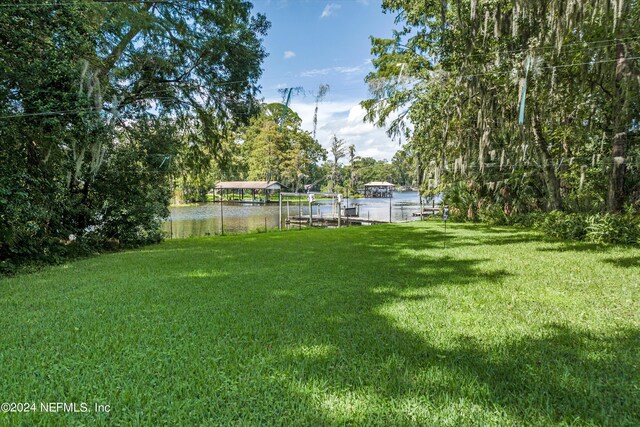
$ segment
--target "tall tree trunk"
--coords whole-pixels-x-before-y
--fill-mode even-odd
[[[609,180],[609,185],[607,203],[608,211],[612,213],[620,212],[624,204],[624,186],[626,167],[626,157],[627,135],[629,124],[627,109],[625,103],[624,83],[625,71],[627,67],[625,49],[623,43],[618,43],[616,47],[616,56],[617,58],[614,82],[614,96],[612,108],[612,130],[613,134],[612,143],[612,165]]]
[[[562,201],[560,187],[560,183],[555,171],[553,159],[547,145],[547,142],[544,136],[540,120],[537,111],[532,116],[532,128],[534,139],[542,157],[543,174],[545,183],[547,190],[547,210],[562,210]]]

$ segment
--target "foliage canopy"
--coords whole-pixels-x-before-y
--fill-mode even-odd
[[[51,255],[69,249],[70,237],[100,245],[109,240],[130,245],[159,239],[157,223],[165,215],[169,194],[169,176],[174,171],[176,155],[186,146],[196,146],[208,156],[220,155],[223,144],[235,127],[247,122],[257,110],[256,94],[261,62],[266,55],[261,41],[270,25],[264,16],[251,14],[252,4],[243,0],[202,0],[126,2],[83,1],[27,4],[19,2],[5,4],[0,10],[0,165],[0,260],[7,269],[11,260]]]
[[[398,27],[391,38],[372,38],[375,71],[367,77],[373,97],[363,102],[368,119],[382,126],[387,125],[391,134],[405,134],[418,161],[424,191],[430,193],[444,191],[457,208],[473,218],[486,206],[497,204],[509,215],[519,211],[563,209],[581,211],[621,211],[625,204],[638,206],[639,195],[637,127],[639,111],[640,75],[637,64],[640,48],[640,7],[636,1],[584,0],[573,1],[547,0],[497,0],[480,2],[475,0],[429,1],[387,0],[382,3],[385,10],[397,14]]]

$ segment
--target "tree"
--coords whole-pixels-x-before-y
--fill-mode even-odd
[[[199,124],[194,119],[192,128],[187,132],[181,130],[179,136],[180,143],[177,153],[172,162],[172,179],[174,200],[178,200],[191,202],[207,200],[207,194],[219,180],[240,180],[247,176],[248,166],[243,152],[242,145],[236,142],[238,131],[229,134],[215,152],[210,145],[201,143],[196,139],[199,132],[192,132],[198,128]]]
[[[610,176],[607,194],[597,196],[607,200],[607,210],[617,212],[632,193],[625,183],[629,132],[636,132],[633,118],[638,116],[638,72],[629,59],[640,46],[637,39],[629,36],[638,25],[638,3],[603,0],[567,2],[559,1],[462,1],[421,2],[405,0],[388,0],[383,2],[384,9],[398,14],[398,22],[402,27],[389,39],[372,38],[375,72],[367,77],[373,97],[363,103],[369,120],[383,126],[396,113],[396,118],[389,123],[389,133],[408,135],[429,178],[424,181],[428,191],[436,192],[462,181],[470,182],[469,188],[477,188],[478,204],[485,203],[480,199],[497,200],[502,193],[517,197],[511,178],[518,175],[521,183],[530,182],[531,189],[519,188],[523,197],[541,186],[546,210],[560,209],[574,198],[594,197],[570,186],[577,174],[573,160],[584,166],[590,158],[611,158],[605,164],[588,166]],[[599,150],[603,136],[611,144],[609,150]]]
[[[329,184],[329,192],[333,193],[335,191],[340,179],[339,168],[339,160],[343,158],[346,154],[345,141],[341,139],[338,139],[336,135],[334,134],[331,140],[331,144],[330,151],[332,159],[331,162],[331,172]]]
[[[384,160],[376,160],[370,157],[364,157],[355,162],[362,184],[373,181],[391,181],[394,173],[393,165]]]
[[[296,112],[289,109],[280,130],[280,122],[284,108],[283,104],[274,103],[264,105],[260,113],[244,131],[239,134],[248,167],[248,179],[277,180],[296,190],[300,189],[305,178],[311,176],[313,165],[326,157],[326,151],[313,139],[309,133],[301,129],[302,121]]]
[[[204,147],[202,153],[223,160],[222,148],[230,133],[254,114],[258,104],[255,99],[261,63],[266,55],[261,40],[269,26],[264,16],[251,14],[251,4],[242,0],[186,0],[178,2],[112,2],[90,1],[6,5],[0,11],[0,118],[1,151],[11,150],[11,154],[0,157],[0,168],[8,173],[8,180],[0,180],[0,192],[9,205],[0,208],[3,218],[0,262],[6,258],[33,257],[56,248],[64,250],[58,243],[71,235],[100,234],[99,240],[114,239],[129,240],[134,234],[106,226],[103,211],[106,202],[114,213],[121,201],[123,209],[132,210],[132,200],[120,199],[128,185],[137,185],[127,179],[141,179],[140,186],[159,186],[148,193],[167,205],[169,180],[164,178],[171,170],[181,144],[188,143]],[[138,214],[136,222],[127,223],[130,229],[154,230],[158,223]],[[140,143],[142,130],[157,143],[156,149]],[[151,206],[143,195],[136,201],[139,207]],[[115,181],[111,186],[102,185],[105,174]],[[133,161],[125,170],[114,166],[126,164],[124,157]],[[167,139],[161,141],[153,136],[160,133]],[[124,175],[120,178],[115,175],[120,169]]]
[[[313,139],[316,140],[316,135],[317,123],[319,104],[324,98],[328,92],[331,87],[327,84],[320,84],[317,92],[315,101],[316,103],[314,112],[313,125]]]
[[[393,167],[393,175],[392,182],[397,185],[404,186],[411,186],[416,185],[416,161],[415,156],[412,152],[410,146],[405,146],[394,154],[391,162]]]
[[[355,163],[360,158],[356,154],[356,150],[355,145],[351,144],[348,148],[349,168],[349,184],[348,186],[351,192],[353,193],[357,192],[358,175]]]

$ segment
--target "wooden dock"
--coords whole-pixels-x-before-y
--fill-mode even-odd
[[[433,215],[440,213],[441,209],[440,207],[424,207],[422,213],[420,212],[416,212],[412,213],[412,217],[417,217]]]
[[[387,221],[383,221],[368,219],[357,217],[340,217],[340,225],[346,226],[347,225],[365,225],[386,224],[390,223]],[[323,227],[338,226],[339,221],[338,217],[328,216],[313,216],[312,220],[313,222],[312,226],[317,227]],[[292,216],[285,220],[286,224],[297,225],[309,225],[309,215],[303,215],[301,216]]]
[[[230,199],[228,200],[222,200],[223,203],[228,204],[240,204],[257,205],[274,204],[278,204],[278,200],[264,200],[254,199],[256,200],[248,199]],[[220,200],[214,200],[215,203],[220,203]]]

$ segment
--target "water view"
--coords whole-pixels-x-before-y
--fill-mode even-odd
[[[261,230],[278,229],[279,213],[279,204],[258,204],[225,202],[222,206],[218,203],[206,203],[190,206],[176,206],[170,208],[170,216],[164,224],[163,228],[169,238],[180,238],[221,234],[224,226],[224,234],[237,234]],[[357,206],[359,210],[359,217],[370,220],[398,222],[419,219],[412,214],[420,211],[420,200],[417,192],[393,192],[393,198],[352,198],[343,200],[343,206]],[[299,202],[295,201],[283,202],[282,211],[282,227],[288,227],[286,220],[288,216],[309,215],[309,207],[307,197],[301,197]],[[317,200],[313,206],[313,216],[335,216],[335,209],[332,200]],[[432,204],[431,199],[422,203]],[[297,224],[289,227],[298,227]]]

